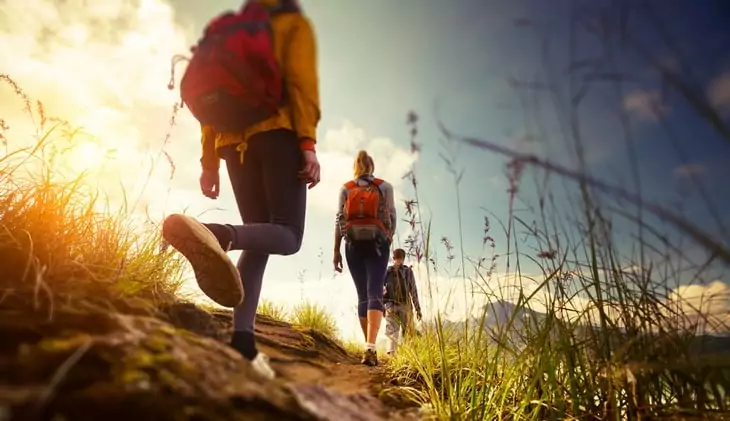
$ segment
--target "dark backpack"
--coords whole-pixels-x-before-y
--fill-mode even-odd
[[[412,269],[402,264],[397,270],[394,265],[389,267],[386,273],[385,287],[386,287],[385,301],[391,301],[397,304],[406,304],[410,303],[410,297],[406,280],[409,272]]]
[[[284,100],[284,86],[283,75],[274,55],[271,19],[274,13],[258,2],[248,2],[237,12],[227,12],[213,19],[206,27],[202,39],[191,50],[193,54],[180,83],[181,101],[188,107],[195,118],[203,125],[210,125],[217,131],[241,131],[274,115]],[[174,78],[169,87],[174,88]],[[173,58],[173,79],[175,62]]]

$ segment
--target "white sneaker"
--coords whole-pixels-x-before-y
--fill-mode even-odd
[[[252,366],[255,371],[261,376],[270,380],[275,378],[276,374],[269,364],[269,357],[265,354],[259,351],[257,355],[251,362]]]

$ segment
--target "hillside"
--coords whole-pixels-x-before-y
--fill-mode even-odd
[[[415,419],[413,412],[388,405],[376,397],[382,389],[381,371],[363,366],[334,341],[313,331],[301,331],[289,324],[259,316],[256,332],[262,349],[272,357],[272,364],[281,377],[273,382],[255,377],[247,362],[221,342],[229,339],[231,313],[224,311],[210,313],[190,304],[175,304],[166,309],[162,318],[107,313],[63,312],[49,318],[30,309],[0,307],[0,410],[0,420],[94,420],[105,419],[166,420],[398,420]]]
[[[467,324],[473,331],[482,327],[485,332],[494,332],[500,327],[506,327],[511,322],[510,329],[519,332],[523,331],[526,325],[530,324],[539,323],[545,319],[545,314],[523,307],[519,307],[510,302],[502,300],[496,300],[482,307],[479,317],[474,316],[467,320],[448,320],[442,321],[445,329],[457,332],[463,331]]]

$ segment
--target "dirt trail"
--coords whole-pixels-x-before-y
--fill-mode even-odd
[[[385,397],[387,377],[382,367],[369,367],[361,364],[358,356],[349,354],[338,343],[316,331],[296,328],[290,324],[259,315],[256,324],[256,333],[259,349],[268,355],[280,381],[288,383],[301,393],[309,395],[313,399],[325,399],[323,389],[356,401],[364,410],[359,419],[418,420],[418,412],[414,405],[392,396]],[[176,325],[223,342],[227,341],[231,334],[231,312],[223,310],[214,311],[208,316],[201,316],[200,309],[190,305],[176,306],[169,312],[171,322]]]

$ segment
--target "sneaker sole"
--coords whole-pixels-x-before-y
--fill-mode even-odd
[[[164,239],[184,256],[190,263],[194,271],[197,282],[200,288],[210,299],[224,307],[234,307],[242,303],[244,292],[239,272],[233,263],[220,246],[214,236],[201,224],[192,218],[181,214],[173,214],[166,218],[163,223],[162,231]]]

